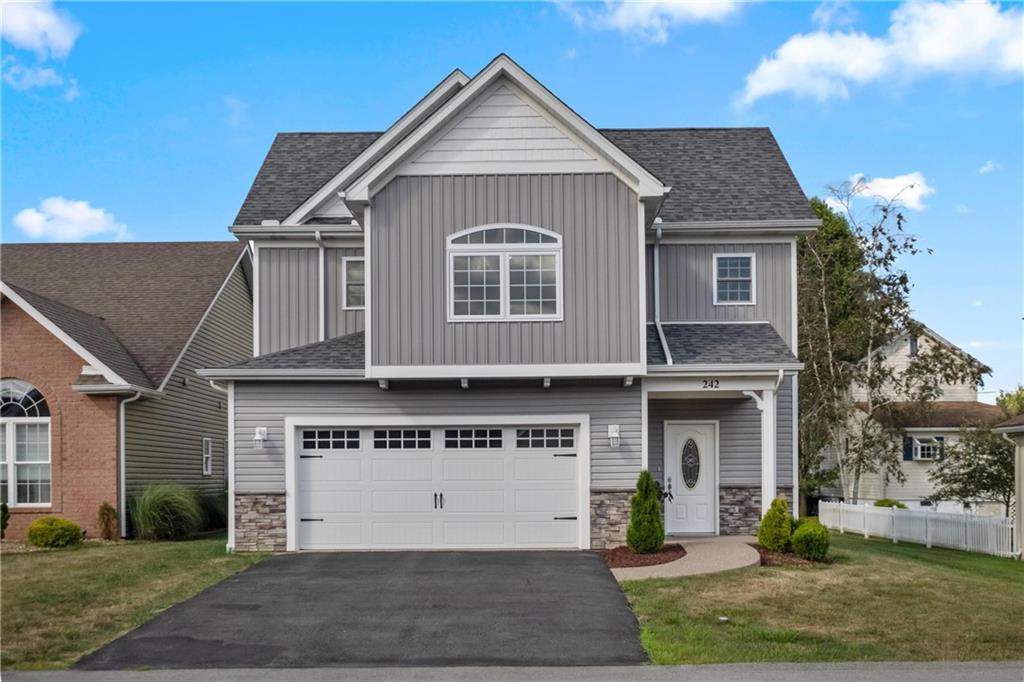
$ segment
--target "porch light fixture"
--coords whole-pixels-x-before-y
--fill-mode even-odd
[[[263,450],[265,441],[268,439],[268,432],[267,427],[256,427],[253,438],[253,445],[256,450]]]
[[[607,429],[609,441],[609,446],[613,448],[619,448],[621,440],[620,435],[620,425],[616,424],[609,424]]]

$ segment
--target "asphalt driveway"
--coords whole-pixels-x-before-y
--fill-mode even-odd
[[[597,555],[587,552],[381,552],[377,553],[309,553],[274,556],[164,612],[151,621],[77,662],[78,669],[194,668],[483,665],[539,666],[640,664],[647,660],[638,638],[638,625],[614,578]]]

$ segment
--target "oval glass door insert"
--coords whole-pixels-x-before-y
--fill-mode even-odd
[[[689,489],[693,489],[698,482],[700,470],[700,455],[698,447],[693,438],[687,440],[682,449],[681,460],[681,473],[685,484]]]

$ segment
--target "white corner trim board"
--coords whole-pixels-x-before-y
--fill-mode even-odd
[[[368,367],[367,378],[377,379],[430,378],[528,378],[618,376],[643,376],[643,367],[642,363],[614,363],[570,364],[493,365],[373,365]]]

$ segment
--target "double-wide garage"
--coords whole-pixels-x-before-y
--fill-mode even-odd
[[[366,549],[589,548],[589,459],[584,420],[559,420],[505,423],[492,419],[439,423],[317,423],[291,424],[293,445],[288,455],[289,549],[322,550]]]

